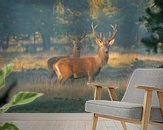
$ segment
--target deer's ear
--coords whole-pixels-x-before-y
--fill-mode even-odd
[[[111,39],[113,40],[109,41],[109,45],[113,45],[115,41],[115,39]]]

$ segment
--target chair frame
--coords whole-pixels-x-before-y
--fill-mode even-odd
[[[127,127],[125,123],[141,124],[141,130],[147,130],[148,126],[148,124],[155,125],[163,126],[163,123],[156,122],[152,122],[148,119],[150,119],[151,108],[152,96],[152,94],[155,90],[157,93],[158,98],[162,114],[163,114],[163,89],[155,87],[147,86],[138,86],[137,89],[141,89],[145,91],[144,96],[144,101],[143,108],[142,119],[140,120],[131,120],[123,118],[116,117],[105,115],[94,113],[93,112],[92,126],[92,130],[96,130],[97,125],[98,117],[106,118],[115,120],[120,121],[124,130],[127,130]],[[111,101],[117,101],[116,89],[115,87],[102,84],[96,83],[88,83],[88,86],[90,86],[94,88],[95,89],[94,94],[94,100],[100,100],[101,98],[101,94],[102,88],[106,88],[108,91]]]

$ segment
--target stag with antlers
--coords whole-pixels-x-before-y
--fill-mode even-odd
[[[92,82],[96,79],[95,78],[100,71],[103,66],[106,65],[109,57],[108,55],[109,53],[109,49],[110,45],[114,44],[115,38],[117,31],[117,26],[115,25],[116,26],[111,25],[112,29],[111,37],[110,35],[109,38],[102,37],[97,35],[95,29],[97,26],[94,27],[93,24],[91,25],[93,32],[93,34],[95,38],[96,44],[97,44],[99,48],[97,53],[95,55],[91,56],[75,57],[70,57],[64,58],[56,62],[53,66],[53,68],[57,75],[57,80],[62,84],[63,84],[71,77],[75,78],[86,77],[88,78],[88,82]]]
[[[72,57],[80,57],[81,44],[85,38],[86,36],[86,34],[84,34],[80,37],[75,37],[68,35],[67,34],[68,39],[72,42],[73,47],[72,51],[72,55],[68,56],[58,56],[49,58],[47,62],[48,68],[48,77],[51,79],[56,75],[54,70],[53,69],[53,65],[59,60],[63,58]]]

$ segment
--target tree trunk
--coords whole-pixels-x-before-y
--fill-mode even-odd
[[[9,46],[9,36],[5,36],[2,42],[2,48],[3,50],[7,50]]]
[[[47,33],[42,33],[43,45],[44,51],[46,51],[50,50],[50,45],[51,47],[50,42],[50,35]]]
[[[154,53],[158,54],[156,53],[158,53],[158,48],[157,43],[153,48]]]

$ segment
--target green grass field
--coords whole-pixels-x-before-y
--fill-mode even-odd
[[[26,113],[31,113],[29,112],[36,113],[70,113],[85,112],[85,102],[88,100],[92,100],[93,98],[93,93],[91,94],[86,96],[82,98],[69,98],[61,97],[45,96],[29,104],[28,104],[21,106],[17,106],[10,109],[6,112],[13,113],[11,112]],[[125,90],[117,90],[118,99],[119,99],[120,101],[123,96]],[[108,94],[106,90],[105,92],[103,89],[102,99],[109,100]]]

